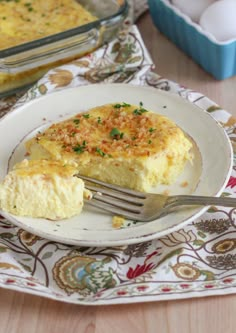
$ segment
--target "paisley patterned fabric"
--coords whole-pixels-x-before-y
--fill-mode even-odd
[[[160,239],[128,246],[115,248],[109,247],[93,248],[70,246],[40,238],[16,227],[4,218],[0,218],[0,286],[77,304],[107,304],[165,300],[234,293],[236,292],[236,237],[235,208],[211,207],[206,213],[184,228],[179,230]],[[1,100],[2,114],[6,113],[14,102],[18,100],[16,107],[41,96],[72,87],[94,83],[121,82],[150,86],[176,94],[206,110],[226,129],[234,146],[236,139],[235,119],[226,111],[208,98],[197,92],[161,77],[152,71],[153,64],[136,27],[132,26],[128,31],[123,31],[116,40],[93,53],[66,65],[51,70],[40,81],[24,94]],[[231,177],[224,191],[223,196],[236,196],[236,164],[234,164]]]

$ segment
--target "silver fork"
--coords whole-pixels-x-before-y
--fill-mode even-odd
[[[180,195],[170,196],[159,194],[148,193],[140,192],[115,185],[111,184],[85,176],[77,175],[77,176],[85,181],[86,188],[92,191],[93,195],[92,200],[85,200],[85,203],[110,212],[114,215],[118,215],[132,220],[146,222],[154,220],[169,213],[174,207],[188,205],[201,205],[205,206],[214,205],[229,207],[236,207],[236,199],[234,198],[187,195]]]

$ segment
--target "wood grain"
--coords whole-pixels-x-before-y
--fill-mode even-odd
[[[219,333],[223,332],[234,333],[236,329],[236,295],[216,297],[195,298],[186,300],[107,306],[81,306],[68,304],[39,297],[0,288],[0,333],[118,333],[122,332],[133,333],[212,333]],[[137,23],[147,47],[156,65],[156,70],[159,74],[205,94],[236,116],[236,95],[235,91],[236,83],[236,77],[221,81],[217,81],[205,72],[155,29],[150,18],[149,14],[145,14]]]

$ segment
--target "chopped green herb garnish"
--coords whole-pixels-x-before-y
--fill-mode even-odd
[[[152,142],[152,140],[148,140],[148,144],[151,144]]]
[[[96,147],[96,152],[101,156],[103,157],[107,154],[103,152],[100,148]]]
[[[86,118],[90,118],[90,115],[88,114],[83,114],[83,117]]]
[[[85,147],[78,144],[77,146],[73,147],[73,150],[77,153],[79,154],[84,152]]]
[[[80,154],[84,152],[86,148],[87,142],[84,140],[81,146],[79,143],[77,146],[73,147],[73,149],[76,153]]]
[[[125,133],[120,132],[117,128],[113,128],[110,132],[110,137],[112,137],[114,139],[118,140],[123,138],[124,134]]]
[[[102,122],[101,117],[98,117],[98,121],[97,119],[98,124],[101,124]]]
[[[157,129],[151,128],[149,128],[149,132],[151,133],[155,131]]]
[[[77,118],[72,121],[76,124],[79,124],[80,123],[80,119]]]
[[[127,103],[124,102],[121,104],[118,103],[114,105],[114,108],[128,107],[132,106],[131,105]]]
[[[122,107],[130,107],[131,105],[127,103],[123,102],[122,105]]]
[[[143,102],[140,102],[139,105],[139,109],[135,109],[133,112],[133,114],[137,115],[141,115],[146,112],[147,112],[149,111],[144,108],[143,107]]]
[[[133,112],[133,114],[137,115],[141,115],[146,112],[149,112],[147,110],[143,108],[138,108],[140,109],[135,109]]]

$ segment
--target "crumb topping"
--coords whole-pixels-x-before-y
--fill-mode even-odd
[[[126,103],[109,104],[97,107],[88,112],[80,113],[62,122],[53,124],[44,133],[38,133],[36,140],[42,144],[47,141],[56,142],[60,149],[60,153],[77,154],[81,156],[89,153],[104,158],[129,156],[149,156],[153,153],[163,150],[171,138],[176,137],[176,142],[183,139],[184,133],[171,121],[165,117],[149,111],[144,108],[141,101],[139,106],[133,105]]]

